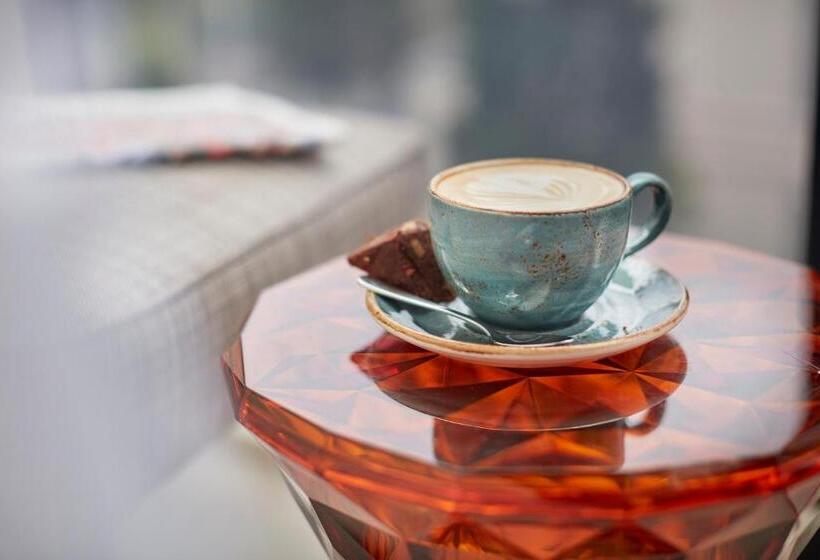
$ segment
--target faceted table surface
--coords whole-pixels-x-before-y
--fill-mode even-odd
[[[688,317],[669,335],[633,351],[596,362],[542,370],[513,370],[458,362],[412,346],[381,331],[364,309],[364,294],[353,281],[357,273],[340,258],[263,292],[237,343],[227,351],[223,359],[237,418],[273,452],[298,502],[331,558],[538,558],[790,558],[817,527],[820,454],[820,275],[800,266],[717,243],[667,236],[644,254],[682,279],[691,294]]]

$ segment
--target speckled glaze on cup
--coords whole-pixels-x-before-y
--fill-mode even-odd
[[[468,307],[481,319],[499,325],[523,329],[553,329],[573,323],[597,300],[609,283],[622,258],[636,252],[654,240],[663,230],[670,216],[671,196],[667,185],[661,178],[649,173],[637,173],[626,178],[609,170],[583,163],[559,160],[531,159],[504,159],[477,162],[451,168],[436,175],[429,185],[431,230],[436,257],[448,281]],[[503,211],[476,208],[442,198],[433,189],[444,179],[460,172],[486,167],[539,163],[587,168],[610,175],[625,184],[623,195],[615,201],[578,210],[547,212]],[[652,193],[654,205],[648,221],[636,229],[634,236],[628,239],[633,197],[648,187]]]

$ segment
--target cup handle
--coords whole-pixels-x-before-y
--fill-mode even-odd
[[[656,175],[646,172],[641,172],[630,175],[627,179],[632,188],[631,196],[636,197],[646,188],[651,188],[653,196],[653,210],[645,223],[640,225],[636,233],[629,236],[623,257],[628,257],[654,241],[667,225],[671,212],[671,192],[665,181]]]

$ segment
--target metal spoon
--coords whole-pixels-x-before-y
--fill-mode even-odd
[[[493,344],[504,346],[555,346],[572,342],[572,338],[552,333],[515,330],[491,325],[481,322],[475,318],[448,307],[417,296],[391,286],[368,276],[358,277],[358,283],[369,290],[387,298],[429,310],[439,312],[456,318],[466,323],[490,339]]]

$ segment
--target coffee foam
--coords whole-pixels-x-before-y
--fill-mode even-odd
[[[625,183],[616,175],[594,167],[568,162],[505,162],[470,165],[444,173],[431,190],[439,197],[455,204],[493,211],[534,213],[575,211],[612,203],[623,197],[628,189]]]

